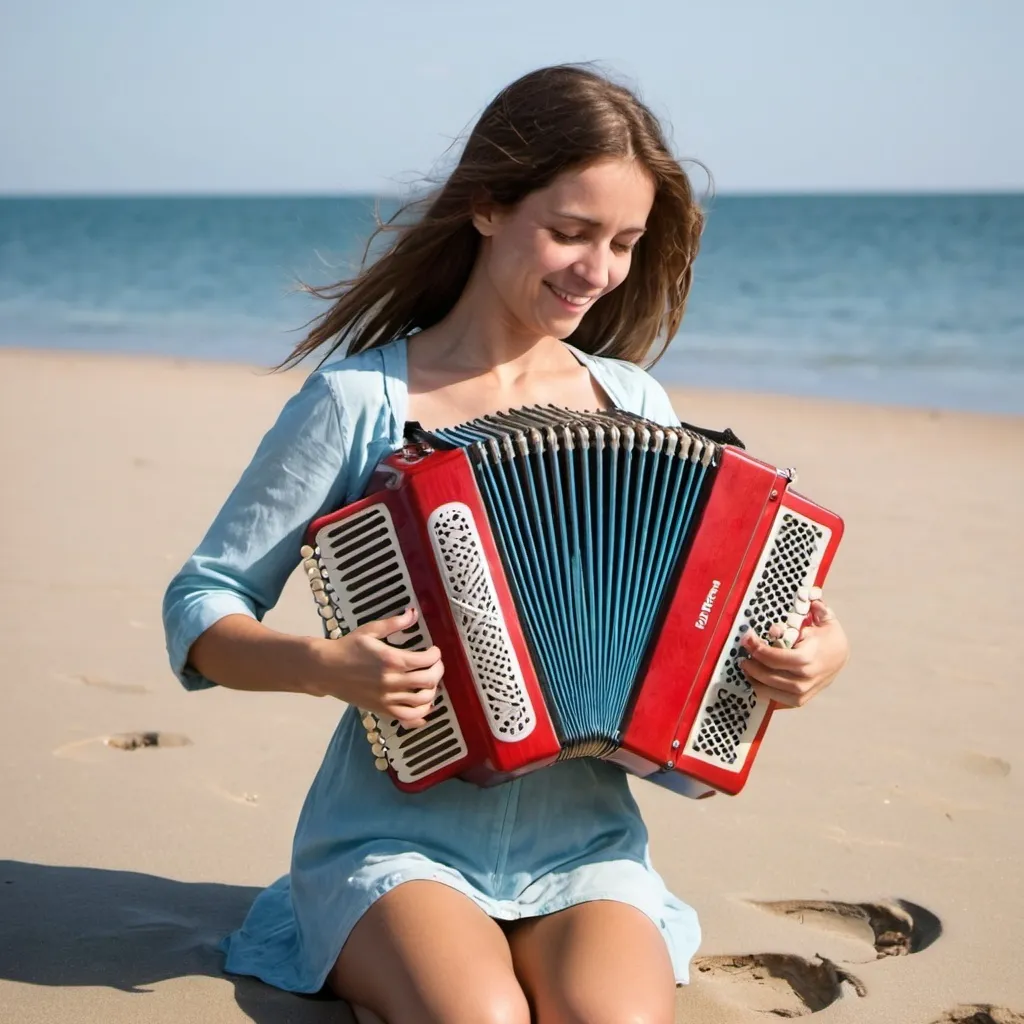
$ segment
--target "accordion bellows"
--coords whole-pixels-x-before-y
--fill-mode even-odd
[[[417,624],[388,641],[404,648],[441,647],[446,673],[426,725],[414,730],[364,715],[373,754],[401,788],[417,790],[457,775],[487,785],[568,757],[599,756],[688,796],[741,790],[771,713],[739,669],[742,633],[782,623],[791,642],[809,611],[809,589],[821,585],[843,529],[840,519],[789,490],[790,475],[686,427],[664,427],[623,412],[582,414],[554,408],[528,408],[429,433],[409,425],[405,447],[380,463],[365,498],[315,522],[308,531],[305,563],[328,635],[340,636],[364,623],[416,607]]]

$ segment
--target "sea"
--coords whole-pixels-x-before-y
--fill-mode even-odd
[[[811,396],[921,407],[1024,414],[1024,194],[718,197],[707,202],[707,224],[684,324],[653,372],[663,383]],[[302,337],[303,325],[324,309],[323,302],[301,292],[298,283],[326,284],[348,277],[359,264],[377,212],[387,217],[396,200],[359,196],[317,197],[190,197],[0,198],[0,346],[133,353],[268,365],[281,361]]]

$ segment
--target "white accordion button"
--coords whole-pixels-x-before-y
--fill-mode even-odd
[[[328,635],[330,639],[334,640],[339,639],[343,637],[343,631],[339,628],[330,628]]]
[[[810,602],[810,592],[808,587],[803,586],[798,588],[796,594],[798,601],[803,602]]]
[[[334,610],[332,605],[328,604],[326,605],[322,605],[318,607],[319,614],[325,619],[329,619],[334,618]]]
[[[388,768],[388,762],[384,757],[379,757],[375,759],[375,766],[378,771],[386,771]]]
[[[822,596],[822,592],[821,588],[817,587],[811,587],[809,591],[809,600],[814,601],[820,600]]]
[[[300,556],[304,559],[308,559],[312,558],[314,554],[314,550],[311,546],[307,545],[303,545],[300,549]]]

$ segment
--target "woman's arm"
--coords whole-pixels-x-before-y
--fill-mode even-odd
[[[300,547],[309,522],[342,504],[349,488],[346,474],[350,446],[337,397],[325,375],[315,373],[287,404],[194,553],[169,586],[164,601],[164,620],[171,666],[187,689],[219,685],[236,690],[296,692],[335,697],[412,725],[420,723],[427,712],[443,670],[439,650],[405,651],[390,647],[383,639],[413,624],[414,612],[366,624],[340,640],[286,635],[262,624],[263,615],[277,602],[286,580],[300,560]]]
[[[231,689],[262,692],[281,691],[334,697],[389,718],[395,718],[408,727],[423,724],[444,671],[437,646],[424,651],[404,651],[385,644],[384,638],[411,626],[417,617],[411,609],[397,616],[368,623],[345,637],[332,640],[281,634],[244,615],[227,615],[205,631],[192,646],[188,660],[201,675]]]
[[[323,642],[312,637],[294,636],[276,631],[246,615],[232,614],[220,619],[202,633],[190,648],[187,665],[203,677],[225,688],[261,692],[311,692],[312,679],[316,674],[317,645]]]
[[[287,579],[300,560],[300,545],[309,522],[343,501],[347,486],[348,443],[337,398],[324,375],[315,372],[285,406],[193,554],[171,582],[164,597],[163,617],[171,667],[186,689],[199,689],[237,678],[242,674],[224,666],[225,659],[215,655],[217,672],[210,676],[192,660],[192,646],[210,628],[226,618],[247,619],[255,627],[276,603]],[[273,655],[272,670],[283,670],[282,655],[295,656],[305,647],[297,638],[287,641],[271,631],[234,625],[225,627],[233,638],[244,628],[246,640],[261,643],[263,655]],[[295,684],[286,673],[277,678],[277,685],[258,687],[286,689]]]

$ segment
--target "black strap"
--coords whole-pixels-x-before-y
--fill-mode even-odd
[[[684,428],[700,435],[718,444],[729,445],[745,450],[746,446],[738,436],[733,432],[731,428],[726,427],[723,431],[716,431],[700,427],[687,423],[679,424]]]
[[[403,433],[404,444],[425,444],[439,451],[453,450],[456,446],[444,441],[429,431],[424,429],[419,421],[405,421]]]

